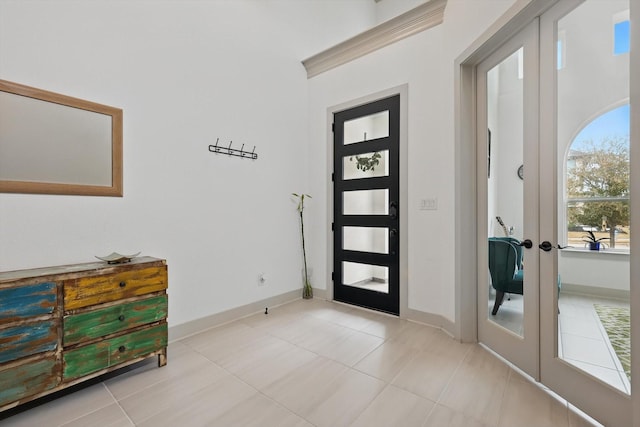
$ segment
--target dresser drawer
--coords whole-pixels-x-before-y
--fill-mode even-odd
[[[56,322],[52,320],[47,321],[33,322],[4,328],[0,329],[0,363],[2,363],[24,357],[48,351],[54,351],[57,347],[57,326]]]
[[[65,346],[71,345],[103,336],[116,333],[161,320],[167,317],[167,295],[163,295],[155,297],[146,298],[110,307],[64,317],[64,337],[63,342]]]
[[[67,381],[140,357],[148,355],[167,346],[167,323],[163,324],[99,342],[63,352],[63,379]]]
[[[0,369],[0,406],[7,403],[19,400],[56,387],[60,382],[60,366],[55,356],[51,356],[44,359],[28,362],[24,364],[5,369]]]
[[[119,273],[106,275],[87,277],[64,281],[64,311],[72,310],[93,305],[165,290],[167,286],[167,268],[165,266],[125,271]]]
[[[12,288],[0,289],[0,324],[36,316],[45,315],[53,313],[57,302],[57,295],[56,284],[48,282],[14,287]]]

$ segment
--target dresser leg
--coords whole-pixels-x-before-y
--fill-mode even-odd
[[[161,367],[166,365],[167,363],[167,348],[165,347],[158,356],[158,367]]]

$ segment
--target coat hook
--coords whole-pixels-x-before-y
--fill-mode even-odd
[[[255,152],[256,147],[254,146],[252,152],[245,151],[244,148],[245,144],[243,143],[240,149],[232,148],[233,141],[230,141],[228,147],[219,146],[219,138],[217,138],[215,145],[209,145],[209,151],[222,154],[244,158],[250,158],[254,160],[259,156]]]

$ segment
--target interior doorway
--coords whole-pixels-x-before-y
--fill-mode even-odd
[[[608,427],[633,425],[632,402],[637,400],[630,386],[637,381],[637,370],[623,368],[624,354],[615,350],[615,339],[606,329],[607,315],[600,315],[598,306],[637,310],[640,302],[630,284],[637,280],[639,270],[631,260],[638,247],[626,222],[625,211],[630,206],[629,223],[638,218],[632,182],[627,179],[626,190],[598,194],[578,172],[604,151],[608,160],[616,157],[627,160],[617,163],[628,170],[638,167],[639,156],[628,150],[634,140],[633,107],[627,130],[628,143],[599,144],[592,150],[572,149],[574,139],[592,120],[633,102],[634,54],[627,44],[615,40],[627,34],[635,5],[628,1],[567,0],[533,1],[515,6],[457,60],[460,101],[457,110],[457,199],[460,203],[457,225],[458,304],[461,339],[481,341],[562,397]],[[493,239],[507,241],[513,256],[506,262],[512,282],[519,278],[523,288],[512,290],[512,299],[501,302],[490,277],[490,247]],[[526,46],[521,60],[518,46],[507,47],[533,24],[537,33],[536,61],[527,63]],[[536,72],[538,89],[529,98],[524,90],[520,109],[508,105],[522,78]],[[501,164],[506,164],[504,179],[521,185],[520,195],[511,187],[490,183]],[[491,119],[490,110],[502,102],[501,112],[519,116],[506,121],[502,130]],[[492,83],[505,77],[504,83],[495,93],[495,103],[486,100]],[[502,195],[525,208],[519,213],[498,201]],[[589,248],[588,238],[610,244],[605,251]],[[518,358],[523,347],[533,352],[537,362]],[[590,217],[590,211],[610,207],[611,213]],[[515,140],[506,128],[522,122]],[[491,133],[491,176],[488,172],[489,129]],[[604,157],[595,163],[601,172],[606,167]],[[524,151],[509,153],[509,149],[521,145]],[[490,331],[498,339],[488,338],[482,328]],[[506,48],[501,58],[490,58]],[[469,215],[465,208],[472,208],[477,216]],[[596,349],[596,338],[605,345]],[[630,175],[619,170],[614,176]],[[630,330],[631,342],[638,335]],[[473,277],[465,268],[474,267]],[[613,273],[602,275],[610,266]]]

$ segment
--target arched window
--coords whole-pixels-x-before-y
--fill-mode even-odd
[[[606,248],[629,249],[631,232],[629,221],[629,104],[627,104],[602,114],[587,124],[573,140],[568,150],[566,164],[566,195],[567,239],[568,245],[575,247],[586,247],[585,239],[591,232]]]

